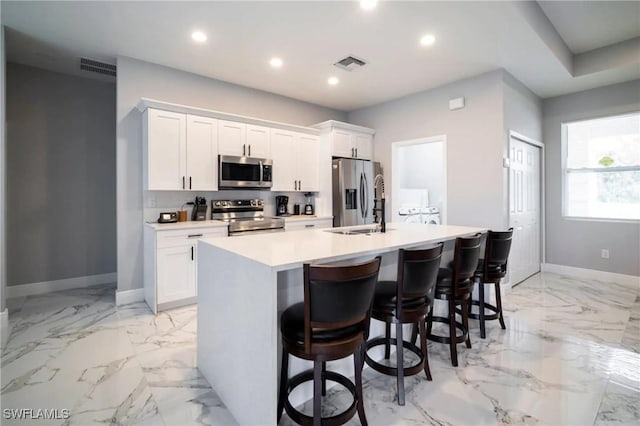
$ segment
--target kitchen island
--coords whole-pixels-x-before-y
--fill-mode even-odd
[[[417,248],[485,231],[485,229],[457,226],[393,223],[387,225],[387,233],[355,234],[351,235],[331,232],[336,229],[275,233],[220,239],[203,239],[198,242],[198,334],[197,363],[199,369],[240,424],[247,425],[276,424],[279,359],[281,348],[279,342],[279,313],[290,305],[303,299],[302,264],[307,263],[348,263],[370,259],[377,255],[383,255],[380,279],[395,279],[398,248]],[[304,361],[291,358],[290,376],[309,367]],[[331,364],[331,368],[341,369],[348,374],[354,374],[349,359]],[[293,404],[303,402],[312,396],[309,386],[292,399]],[[371,335],[377,335],[373,329]]]

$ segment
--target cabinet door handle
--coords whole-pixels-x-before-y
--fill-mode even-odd
[[[351,151],[351,157],[354,157],[354,149],[352,146]]]
[[[315,224],[307,224],[306,223],[305,228],[310,228],[315,227]]]
[[[204,235],[200,233],[201,234],[190,234],[189,233],[188,238],[194,238],[201,237]]]
[[[185,176],[183,176],[182,179],[182,189],[185,189]]]
[[[247,155],[246,154],[246,144],[243,144],[243,156]]]
[[[249,143],[248,148],[248,156],[251,156],[251,146]]]
[[[192,178],[190,175],[189,180],[189,189],[192,189]]]
[[[298,181],[294,180],[294,190],[297,190],[297,182]]]
[[[298,190],[301,190],[301,180],[298,180]]]
[[[356,146],[355,151],[355,155],[357,159],[358,157],[358,149]]]
[[[191,250],[191,259],[193,262],[194,258],[194,248],[192,245]]]

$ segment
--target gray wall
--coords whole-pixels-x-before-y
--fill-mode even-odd
[[[142,263],[143,249],[142,229],[144,217],[143,200],[149,197],[142,188],[142,114],[134,108],[143,97],[299,125],[308,125],[330,119],[345,121],[346,113],[260,91],[129,58],[119,57],[118,62],[117,95],[117,204],[118,290],[123,291],[143,287]],[[174,193],[165,194],[155,191],[158,205],[173,205],[184,198],[191,199],[193,195],[186,196]]]
[[[458,225],[482,226],[498,229],[505,227],[503,208],[504,199],[502,161],[505,141],[503,119],[503,71],[494,71],[378,105],[350,112],[347,121],[375,129],[374,154],[376,160],[381,162],[385,172],[385,188],[392,198],[391,144],[395,142],[445,134],[447,138],[447,224]],[[466,105],[462,110],[450,111],[448,107],[448,99],[465,96]]]
[[[640,275],[640,222],[569,220],[562,217],[561,154],[561,126],[562,122],[640,111],[640,79],[631,82],[623,83],[544,100],[543,105],[543,138],[545,143],[546,181],[546,212],[547,228],[546,263],[565,265],[631,275]],[[610,249],[610,259],[602,259],[599,252],[603,248]]]
[[[7,68],[7,237],[8,285],[13,285],[108,273],[116,271],[115,185],[115,84],[70,76],[21,65],[9,63]]]

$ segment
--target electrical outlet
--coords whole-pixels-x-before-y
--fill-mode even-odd
[[[609,249],[601,249],[601,257],[604,259],[609,259]]]
[[[147,202],[149,208],[155,208],[157,205],[156,198],[152,196],[150,197],[148,197]]]

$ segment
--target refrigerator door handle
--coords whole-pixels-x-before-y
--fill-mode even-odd
[[[365,203],[365,194],[364,179],[364,175],[365,174],[361,173],[360,178],[360,208],[361,216],[364,220],[365,214],[365,209],[364,211]]]
[[[369,198],[368,183],[367,179],[366,174],[363,173],[364,183],[364,188],[366,192],[364,196],[366,203],[364,210],[364,218],[368,218],[369,208]]]

